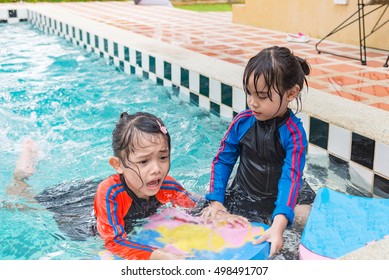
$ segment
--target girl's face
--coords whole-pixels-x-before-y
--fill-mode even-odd
[[[247,98],[247,102],[249,107],[252,111],[256,119],[262,121],[266,121],[275,117],[282,116],[286,112],[289,101],[286,92],[284,95],[281,103],[281,99],[278,93],[276,93],[274,89],[271,89],[272,97],[272,101],[268,96],[268,89],[265,83],[263,75],[261,75],[257,82],[255,87],[253,74],[249,78]],[[280,103],[282,104],[280,108]]]
[[[126,168],[121,162],[121,169],[119,173],[122,173],[129,188],[140,198],[148,199],[151,196],[155,195],[159,190],[163,181],[167,175],[170,168],[170,155],[167,141],[161,133],[150,139],[142,139],[138,140],[139,146],[134,153],[129,155],[129,162],[126,163]]]

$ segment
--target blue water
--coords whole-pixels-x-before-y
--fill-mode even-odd
[[[148,80],[120,72],[94,54],[81,51],[61,38],[46,36],[28,24],[4,25],[0,26],[0,125],[0,159],[0,200],[18,202],[18,198],[5,196],[5,188],[12,180],[12,173],[24,138],[33,138],[40,148],[37,171],[29,181],[37,193],[46,187],[71,179],[100,179],[114,173],[107,160],[111,154],[111,136],[112,130],[121,112],[149,111],[163,119],[172,137],[172,152],[171,175],[179,180],[187,188],[201,195],[206,192],[209,179],[210,164],[228,124],[215,116],[196,107],[181,101],[170,88],[156,85]],[[72,242],[66,239],[57,228],[49,211],[24,211],[0,209],[2,222],[0,224],[0,259],[37,259],[44,258],[67,259],[78,259],[89,258],[102,248],[100,238],[84,242]]]
[[[12,182],[12,174],[24,138],[33,138],[40,148],[37,170],[29,181],[36,193],[52,185],[73,179],[102,179],[115,172],[106,162],[111,155],[111,132],[121,112],[147,111],[160,117],[164,120],[172,138],[172,161],[170,174],[182,183],[187,189],[203,196],[207,190],[209,179],[210,165],[229,123],[197,107],[182,101],[170,87],[157,86],[151,81],[132,75],[127,75],[94,54],[81,50],[59,37],[45,35],[27,23],[10,25],[0,24],[0,201],[7,201],[13,203],[27,203],[20,198],[5,195],[6,186]],[[71,241],[63,235],[56,225],[51,212],[43,210],[29,211],[0,208],[0,259],[93,259],[99,251],[103,250],[102,240],[98,237],[81,242]],[[327,159],[322,160],[315,157],[307,167],[307,176],[313,183],[314,190],[328,182],[328,173],[335,173],[321,166]],[[347,190],[350,183],[337,174],[336,181],[330,180],[333,187]],[[297,246],[299,235],[285,233],[290,235],[286,246]],[[326,176],[320,176],[323,171]]]

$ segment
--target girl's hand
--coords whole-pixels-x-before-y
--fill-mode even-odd
[[[284,215],[280,214],[275,216],[272,226],[264,232],[264,234],[260,236],[257,240],[253,241],[253,244],[259,244],[264,242],[265,241],[271,242],[270,253],[269,257],[271,257],[278,253],[282,249],[283,243],[283,233],[288,223],[288,221]]]
[[[253,245],[260,244],[266,241],[270,242],[270,253],[269,258],[273,256],[278,253],[281,249],[283,245],[283,232],[280,232],[271,227],[265,231],[263,235],[260,236],[257,240],[253,241]]]
[[[206,207],[202,210],[201,217],[203,219],[206,221],[211,221],[215,218],[219,211],[223,211],[227,212],[226,209],[223,204],[217,201],[212,201],[209,206]]]
[[[227,223],[233,226],[234,228],[239,227],[249,228],[251,225],[247,218],[244,217],[239,215],[232,214],[226,211],[218,211],[212,222],[216,226],[219,224]]]
[[[216,228],[219,224],[228,223],[235,227],[239,226],[243,227],[247,227],[246,228],[250,226],[250,222],[245,218],[242,216],[231,214],[227,211],[223,204],[217,201],[212,201],[210,205],[207,207],[203,209],[201,217],[206,223],[212,223]]]

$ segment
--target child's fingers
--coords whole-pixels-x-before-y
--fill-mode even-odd
[[[273,257],[278,251],[276,248],[276,246],[272,246],[271,244],[270,249],[269,257]]]
[[[238,215],[237,220],[242,226],[247,228],[251,227],[251,224],[248,219],[242,216],[239,216]]]
[[[211,215],[212,209],[209,207],[205,208],[204,208],[201,213],[201,218],[204,219],[208,219]]]
[[[203,221],[204,223],[208,223],[210,222],[214,223],[214,222],[217,212],[214,208],[210,207],[206,207],[202,212],[202,213],[200,217]]]
[[[235,227],[240,227],[249,228],[251,225],[249,221],[245,218],[241,216],[233,215],[231,215],[231,217],[227,219],[227,222],[234,226]]]
[[[272,242],[271,244],[269,257],[272,257],[280,252],[282,248],[283,244],[284,243]]]
[[[260,244],[267,240],[267,238],[264,234],[262,235],[257,239],[252,242],[254,245]]]

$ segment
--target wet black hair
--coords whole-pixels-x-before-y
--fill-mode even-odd
[[[246,94],[251,94],[248,89],[249,79],[253,75],[255,87],[261,75],[263,75],[265,81],[266,87],[268,90],[267,94],[270,100],[272,100],[272,95],[271,90],[273,89],[280,97],[281,101],[279,107],[281,108],[282,98],[286,91],[292,88],[297,84],[300,88],[300,92],[296,99],[297,105],[297,111],[301,111],[301,92],[305,83],[308,89],[308,83],[305,76],[310,74],[310,66],[307,61],[293,54],[291,50],[285,47],[273,46],[274,47],[265,48],[249,60],[244,70],[243,79],[243,86]],[[260,91],[264,89],[259,89]]]
[[[156,136],[162,134],[167,141],[170,155],[171,147],[171,138],[162,120],[154,115],[146,112],[138,112],[133,114],[129,114],[126,112],[122,112],[120,117],[112,133],[112,147],[114,155],[120,159],[125,167],[128,167],[127,162],[129,162],[129,155],[133,153],[138,149],[143,147],[140,144],[140,139],[145,138],[151,142],[156,141]]]

